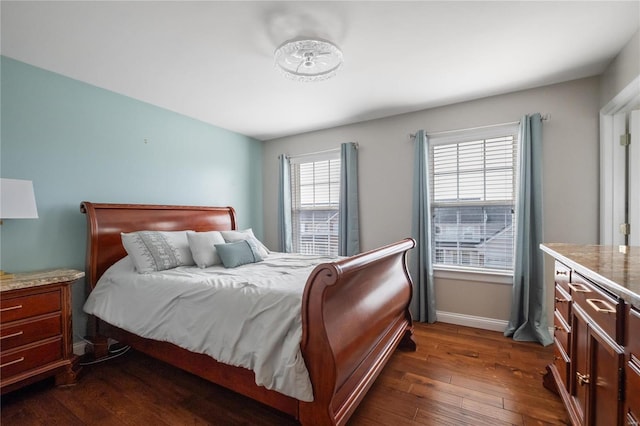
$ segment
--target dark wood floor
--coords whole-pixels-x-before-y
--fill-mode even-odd
[[[438,323],[433,325],[416,324],[417,352],[396,352],[348,424],[353,425],[526,425],[567,424],[568,418],[559,398],[541,386],[545,365],[551,362],[553,355],[551,347],[544,348],[537,344],[515,342],[495,332]],[[56,389],[49,380],[3,396],[1,402],[1,422],[3,426],[20,425],[251,425],[296,425],[293,420],[269,408],[138,353],[131,351],[120,358],[85,368],[80,382],[76,386]]]

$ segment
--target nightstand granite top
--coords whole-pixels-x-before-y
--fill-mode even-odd
[[[85,276],[85,272],[73,269],[49,269],[51,270],[46,270],[13,274],[12,278],[0,280],[0,292],[34,287],[56,283],[75,281]]]

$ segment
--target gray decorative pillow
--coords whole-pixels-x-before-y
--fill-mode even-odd
[[[231,243],[219,244],[215,246],[225,268],[232,268],[246,264],[259,262],[263,260],[256,242],[251,239],[247,239]]]
[[[134,265],[138,273],[145,273],[170,269],[180,266],[194,265],[194,261],[189,246],[186,231],[139,231],[131,233],[121,233],[121,237],[124,248],[132,259]]]
[[[254,240],[262,257],[266,257],[269,253],[269,251],[264,244],[257,239],[254,234],[251,228],[240,231],[220,231],[224,239],[227,243],[240,241],[250,239]]]
[[[204,268],[222,263],[215,246],[217,244],[223,244],[226,242],[219,231],[198,232],[188,231],[187,234],[188,243],[194,260],[197,266],[201,268]]]

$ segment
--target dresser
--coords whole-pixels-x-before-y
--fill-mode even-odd
[[[84,276],[84,272],[71,269],[57,269],[30,273],[15,274],[12,278],[0,280],[0,388],[2,394],[47,377],[54,376],[57,385],[74,384],[77,376],[76,358],[73,353],[71,285]]]
[[[640,247],[629,247],[624,250],[611,246],[590,246],[554,243],[541,244],[541,249],[554,258],[554,362],[548,366],[544,382],[545,387],[559,394],[574,425],[638,425],[640,418]]]

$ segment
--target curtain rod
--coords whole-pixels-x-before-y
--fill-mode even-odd
[[[520,120],[516,121],[490,125],[473,127],[469,128],[460,129],[443,131],[437,132],[426,132],[427,136],[445,135],[446,134],[464,131],[469,131],[485,129],[496,127],[511,125],[515,125],[520,123]],[[550,114],[541,114],[542,121],[546,121],[550,119]],[[417,134],[411,133],[409,138],[414,139]]]

